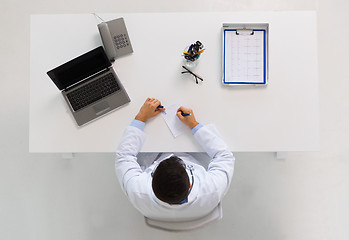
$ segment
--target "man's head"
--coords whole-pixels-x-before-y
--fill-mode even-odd
[[[188,196],[190,187],[190,183],[188,175],[181,161],[181,159],[175,156],[174,156],[162,161],[157,167],[153,174],[152,187],[156,197],[163,201],[171,204],[178,203],[184,200]]]

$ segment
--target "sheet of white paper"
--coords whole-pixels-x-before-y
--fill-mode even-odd
[[[264,31],[254,31],[254,35],[237,35],[235,31],[225,31],[225,81],[233,83],[235,82],[244,83],[264,83]]]
[[[162,112],[162,115],[165,121],[171,132],[175,138],[184,132],[188,127],[183,123],[182,123],[176,115],[177,110],[181,105],[176,103],[168,106],[166,106],[166,108],[165,112]]]

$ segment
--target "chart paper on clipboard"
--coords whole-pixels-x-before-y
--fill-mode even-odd
[[[267,65],[268,61],[267,56],[267,31],[264,29],[253,29],[249,30],[235,29],[224,28],[223,31],[223,84],[240,85],[249,85],[253,84],[258,85],[263,85],[267,84]]]

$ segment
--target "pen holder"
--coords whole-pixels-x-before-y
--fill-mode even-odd
[[[184,63],[187,67],[192,68],[196,67],[197,64],[201,54],[204,51],[202,43],[200,41],[196,41],[196,43],[194,43],[186,47],[183,52],[184,62]]]
[[[197,65],[198,61],[200,57],[200,54],[196,55],[195,57],[191,58],[186,58],[186,57],[185,55],[183,60],[185,65],[186,66],[190,68],[195,68]],[[187,46],[184,50],[184,52],[188,52],[188,50],[190,47],[191,46]]]

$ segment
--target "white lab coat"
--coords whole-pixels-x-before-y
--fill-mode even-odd
[[[151,173],[162,160],[167,158],[169,154],[162,154],[161,157],[148,168],[143,171],[137,161],[137,156],[146,138],[146,134],[141,130],[133,126],[128,126],[125,131],[121,142],[116,152],[115,168],[117,176],[122,188],[135,208],[139,210],[143,215],[151,219],[171,221],[179,221],[192,220],[206,215],[216,207],[228,190],[233,174],[235,159],[212,125],[205,125],[198,130],[194,135],[195,139],[212,159],[209,164],[207,170],[200,165],[195,164],[195,160],[191,155],[183,153],[175,154],[183,160],[186,165],[193,165],[194,184],[188,198],[188,202],[180,205],[176,204],[172,205],[157,199],[152,190],[152,178]],[[192,181],[191,172],[187,170],[190,181]]]

